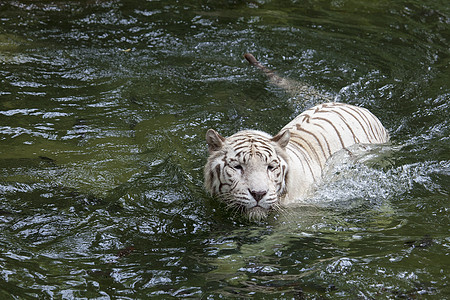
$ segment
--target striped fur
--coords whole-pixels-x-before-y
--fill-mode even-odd
[[[324,165],[331,156],[338,151],[349,147],[355,144],[367,144],[384,143],[389,140],[388,133],[379,120],[371,113],[367,109],[347,104],[331,102],[319,105],[307,110],[298,116],[283,128],[274,138],[265,132],[250,130],[241,131],[227,138],[223,137],[212,129],[208,130],[206,138],[210,154],[204,170],[205,186],[210,193],[223,199],[230,207],[246,213],[250,219],[260,219],[265,217],[270,210],[301,201],[307,195],[314,183],[321,178]]]

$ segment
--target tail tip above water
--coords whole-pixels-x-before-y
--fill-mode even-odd
[[[259,63],[254,56],[250,53],[246,53],[245,52],[244,57],[251,65],[255,65]]]

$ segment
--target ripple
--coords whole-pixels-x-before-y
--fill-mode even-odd
[[[1,100],[0,107],[2,154],[0,161],[0,262],[1,292],[17,298],[142,298],[155,297],[233,298],[237,295],[246,298],[396,298],[439,297],[445,294],[447,275],[438,264],[449,251],[448,228],[448,98],[446,69],[448,17],[439,1],[394,3],[368,1],[298,2],[280,6],[272,1],[240,2],[150,1],[29,2],[12,0],[1,3],[0,64]],[[202,190],[202,169],[206,155],[204,133],[210,126],[227,133],[250,127],[276,132],[300,107],[289,106],[290,96],[269,84],[264,77],[244,61],[241,54],[250,51],[279,74],[304,81],[346,102],[367,107],[376,114],[391,131],[394,147],[369,149],[367,154],[331,166],[308,205],[277,213],[259,224],[250,224],[232,218]]]

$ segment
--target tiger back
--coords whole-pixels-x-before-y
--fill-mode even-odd
[[[287,179],[287,194],[280,200],[283,205],[294,203],[305,196],[310,190],[311,186],[321,178],[324,166],[328,159],[335,153],[356,144],[377,144],[389,142],[389,134],[377,117],[368,110],[364,108],[342,103],[332,102],[321,104],[309,109],[302,113],[284,127],[281,131],[286,130],[290,132],[290,141],[285,150],[289,157],[290,175]]]

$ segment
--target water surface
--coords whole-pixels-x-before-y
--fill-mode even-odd
[[[450,243],[449,228],[450,141],[449,106],[449,5],[443,1],[175,1],[6,1],[0,3],[0,295],[5,298],[80,298],[119,299],[187,297],[213,299],[234,297],[355,299],[430,298],[443,299],[449,296]],[[207,155],[204,139],[205,130],[213,127],[225,136],[249,127],[274,134],[297,114],[313,104],[271,85],[260,73],[248,66],[241,55],[251,51],[259,60],[291,79],[303,81],[338,100],[371,109],[391,132],[392,147],[375,149],[359,159],[333,167],[309,205],[274,214],[261,224],[248,223],[228,212],[202,190],[202,168]]]

